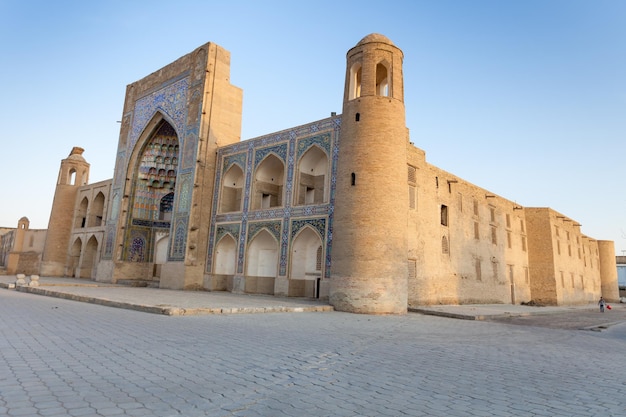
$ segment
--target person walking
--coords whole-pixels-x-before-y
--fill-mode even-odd
[[[605,308],[606,303],[602,296],[601,296],[599,301],[598,304],[601,312],[603,313]]]

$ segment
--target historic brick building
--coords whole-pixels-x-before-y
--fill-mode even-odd
[[[619,297],[613,242],[596,240],[582,234],[579,223],[549,208],[526,208],[427,163],[424,151],[411,144],[405,120],[402,51],[383,35],[369,34],[348,52],[342,114],[241,142],[242,91],[229,83],[230,54],[211,42],[127,87],[113,180],[88,185],[89,166],[78,147],[62,163],[40,268],[42,275],[72,276],[106,282],[121,282],[175,289],[199,289],[326,298],[339,310],[367,313],[405,313],[409,305],[445,303],[510,303],[579,304],[593,302],[602,294],[607,300]]]

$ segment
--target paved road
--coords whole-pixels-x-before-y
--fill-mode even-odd
[[[599,312],[599,309],[587,310],[580,310],[557,312],[553,312],[543,315],[514,316],[507,318],[500,317],[488,320],[511,324],[535,326],[557,329],[585,330],[602,331],[606,329],[622,323],[626,323],[626,305],[620,304],[612,305],[612,310],[607,310],[603,313]],[[620,332],[620,330],[616,330],[615,333]],[[626,329],[626,327],[619,327],[621,328]]]
[[[0,289],[0,416],[243,416],[247,417],[320,416],[626,416],[624,323],[600,332],[513,325],[494,322],[451,319],[411,313],[405,316],[363,316],[336,312],[163,316]]]

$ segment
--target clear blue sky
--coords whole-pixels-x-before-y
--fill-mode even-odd
[[[111,178],[126,85],[145,76],[210,40],[231,51],[231,82],[244,90],[243,140],[327,117],[333,111],[341,114],[346,52],[368,33],[383,33],[404,51],[405,101],[412,142],[426,151],[427,161],[464,179],[525,206],[550,207],[582,223],[582,232],[592,237],[615,241],[617,255],[626,248],[626,0],[534,0],[504,1],[470,0],[344,1],[157,1],[64,1],[0,0],[0,58],[3,184],[0,211],[0,226],[15,227],[19,218],[27,215],[33,228],[46,228],[60,162],[74,146],[82,146],[91,168],[90,183]]]

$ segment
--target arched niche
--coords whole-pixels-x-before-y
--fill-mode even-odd
[[[242,169],[238,164],[233,164],[226,172],[222,181],[222,187],[220,197],[220,212],[224,213],[233,212],[237,212],[242,210],[242,193],[244,182],[244,174]]]
[[[258,233],[248,245],[246,253],[246,276],[261,277],[275,277],[277,274],[279,247],[278,243],[272,235],[267,230],[263,229]]]
[[[88,223],[88,227],[98,227],[102,225],[104,209],[105,198],[103,192],[98,192],[98,193],[92,202],[90,209],[90,214]]]
[[[84,197],[81,201],[79,205],[75,214],[74,224],[74,228],[82,228],[86,227],[86,219],[89,203],[88,198]]]
[[[214,253],[214,264],[213,268],[215,274],[226,275],[234,275],[236,271],[237,257],[237,243],[231,234],[226,234],[220,239],[215,248]]]
[[[329,163],[327,155],[322,149],[317,146],[311,146],[303,155],[300,160],[298,165],[297,190],[297,205],[321,204],[328,201],[327,182],[327,176]]]
[[[283,204],[282,197],[284,185],[284,172],[285,168],[282,160],[273,154],[269,154],[256,168],[254,179],[254,187],[252,205],[252,210],[265,209],[276,207],[281,207]]]
[[[312,228],[308,226],[302,228],[293,241],[290,256],[290,279],[314,279],[321,278],[322,274],[323,258],[322,241],[320,235]]]

